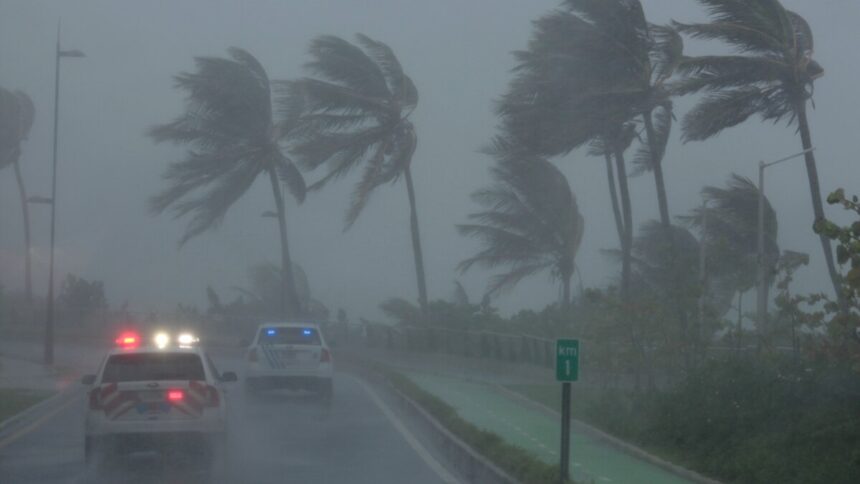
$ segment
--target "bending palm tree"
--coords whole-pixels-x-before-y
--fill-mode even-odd
[[[401,176],[405,179],[410,209],[411,232],[420,306],[423,312],[427,307],[426,282],[411,167],[417,139],[414,127],[408,118],[418,102],[417,91],[412,81],[404,72],[397,58],[387,45],[359,34],[357,38],[359,46],[335,36],[322,36],[311,42],[310,51],[313,60],[306,65],[315,77],[284,83],[280,104],[285,117],[289,118],[299,109],[302,113],[298,127],[293,132],[294,152],[304,167],[311,170],[326,164],[327,173],[310,188],[319,189],[332,179],[341,177],[357,166],[364,165],[364,172],[354,191],[351,205],[346,214],[346,229],[355,222],[375,189],[381,185],[396,182]]]
[[[475,192],[471,198],[485,210],[468,216],[474,223],[457,226],[462,235],[478,238],[485,247],[478,254],[461,262],[458,269],[466,271],[476,264],[489,269],[507,265],[509,271],[492,277],[487,293],[493,295],[512,287],[524,278],[549,269],[553,277],[561,281],[563,289],[563,307],[569,307],[571,301],[570,284],[575,267],[575,257],[582,239],[584,223],[574,196],[563,174],[549,162],[539,157],[526,154],[506,140],[496,138],[488,152],[498,160],[491,172],[496,183],[488,188]]]
[[[0,88],[0,169],[11,164],[14,170],[19,193],[24,227],[25,247],[25,292],[28,303],[32,304],[32,266],[29,210],[26,191],[20,167],[21,143],[27,139],[34,120],[35,111],[33,102],[25,92],[17,91],[13,93]]]
[[[757,207],[759,194],[758,189],[752,181],[733,173],[725,188],[710,186],[705,187],[702,192],[706,207],[696,209],[690,216],[680,217],[689,225],[699,229],[710,260],[714,261],[710,266],[714,268],[713,273],[715,277],[728,282],[738,294],[738,315],[736,333],[736,344],[740,343],[742,316],[742,296],[755,285],[757,274],[757,232],[758,228]],[[767,289],[772,284],[776,266],[780,257],[780,251],[777,240],[778,226],[776,212],[765,197],[765,262],[767,269],[768,280]]]
[[[704,91],[708,94],[683,118],[684,141],[701,141],[715,136],[725,129],[738,125],[757,113],[764,120],[777,122],[786,118],[790,124],[797,123],[803,148],[811,150],[812,144],[806,109],[811,98],[814,81],[823,75],[823,68],[812,59],[813,39],[811,28],[801,16],[784,8],[778,0],[698,0],[710,10],[712,22],[705,24],[676,24],[678,30],[695,38],[721,41],[734,48],[737,54],[685,58],[678,69],[686,76],[674,86],[677,94],[686,94]],[[815,220],[824,219],[822,200],[814,154],[807,150],[805,160]],[[836,269],[829,239],[821,235],[820,240],[831,280],[841,307],[846,308],[839,274]]]
[[[284,316],[297,316],[300,310],[289,251],[284,200],[280,181],[285,182],[293,196],[300,202],[304,201],[306,183],[290,159],[285,156],[278,145],[279,134],[273,121],[270,83],[265,70],[250,53],[233,47],[228,58],[201,57],[196,59],[197,72],[179,74],[176,78],[177,87],[187,92],[186,112],[173,122],[155,127],[149,132],[156,142],[169,141],[190,146],[189,152],[183,160],[171,163],[163,177],[169,186],[151,200],[151,208],[157,214],[171,208],[177,218],[187,216],[191,217],[180,245],[205,231],[218,226],[231,206],[248,191],[260,175],[267,176],[271,184],[280,228],[282,284],[281,309]]]
[[[664,83],[673,75],[683,47],[681,39],[672,29],[648,24],[639,0],[565,0],[562,8],[538,20],[535,33],[527,51],[516,53],[518,60],[517,75],[500,106],[499,113],[507,119],[508,128],[531,145],[536,152],[546,156],[565,154],[589,140],[596,140],[599,147],[591,152],[606,157],[611,197],[623,253],[622,294],[629,285],[630,253],[632,246],[632,220],[623,155],[632,138],[622,135],[633,126],[630,122],[641,118],[648,140],[635,159],[641,170],[653,170],[662,222],[667,234],[671,235],[667,197],[661,164],[671,125],[671,103]],[[616,199],[611,157],[614,157],[621,196],[620,208]]]

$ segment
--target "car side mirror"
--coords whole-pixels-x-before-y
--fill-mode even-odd
[[[84,385],[91,385],[95,383],[96,379],[96,375],[92,374],[86,374],[88,375],[84,375],[81,379],[81,383]]]
[[[236,373],[231,371],[226,371],[221,374],[220,380],[223,382],[235,382],[239,379]]]

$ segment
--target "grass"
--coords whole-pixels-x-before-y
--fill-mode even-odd
[[[414,401],[452,433],[461,439],[476,451],[525,484],[542,484],[558,481],[558,471],[556,466],[544,463],[523,449],[507,443],[497,434],[481,429],[459,416],[455,409],[437,397],[421,388],[406,376],[389,367],[376,363],[364,363],[368,368],[384,376],[393,387]]]
[[[555,411],[561,413],[561,384],[511,384],[504,387],[526,397]],[[587,421],[587,409],[594,396],[594,390],[586,390],[579,388],[573,383],[571,393],[571,417],[581,420]]]
[[[0,422],[18,413],[50,396],[51,392],[46,391],[23,389],[0,389]]]

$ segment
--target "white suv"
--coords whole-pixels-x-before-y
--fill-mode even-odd
[[[244,376],[246,390],[251,393],[263,390],[280,388],[312,391],[327,399],[333,395],[333,363],[330,350],[318,325],[306,323],[294,323],[281,322],[260,325],[246,353],[246,368]]]
[[[91,386],[85,428],[85,451],[87,462],[102,467],[120,454],[144,450],[190,452],[216,464],[225,459],[226,431],[227,415],[222,383],[237,380],[235,373],[229,372],[219,374],[206,354],[199,348],[126,347],[110,351],[103,361],[97,374],[84,376],[81,382]]]

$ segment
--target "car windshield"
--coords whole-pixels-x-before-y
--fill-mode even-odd
[[[147,353],[122,354],[110,356],[106,362],[102,378],[102,383],[152,381],[185,380],[205,380],[205,375],[201,358],[195,354],[160,352]]]
[[[319,346],[321,343],[319,332],[314,328],[300,327],[275,327],[271,328],[264,328],[260,330],[258,337],[258,343],[262,345],[314,345]]]

